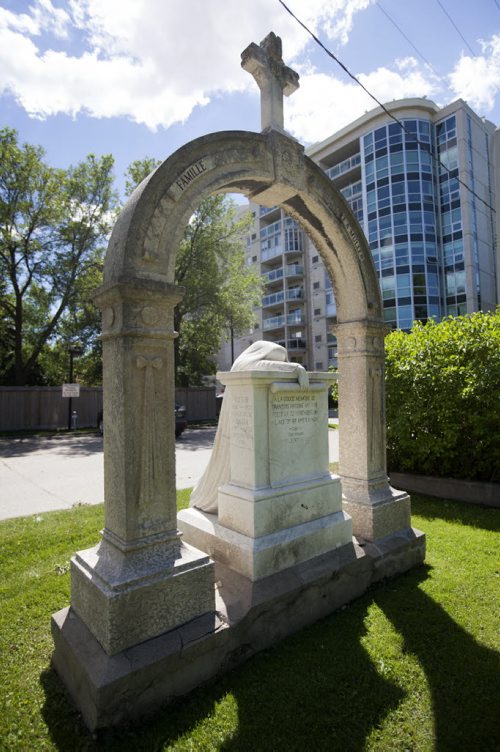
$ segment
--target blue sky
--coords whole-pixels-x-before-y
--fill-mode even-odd
[[[252,41],[259,42],[272,30],[282,37],[284,61],[300,73],[300,88],[285,104],[285,128],[305,144],[321,140],[375,106],[355,83],[319,48],[275,0],[0,0],[0,126],[16,127],[22,140],[44,146],[50,165],[67,167],[90,153],[115,155],[117,183],[121,188],[127,164],[146,155],[164,159],[181,145],[202,134],[225,129],[260,130],[259,92],[251,76],[240,69],[240,52]],[[500,0],[289,0],[287,4],[382,102],[412,96],[425,96],[443,106],[461,96],[482,116],[500,124]],[[401,28],[401,34],[387,16]]]

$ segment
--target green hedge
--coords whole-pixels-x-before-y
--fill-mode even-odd
[[[500,482],[500,308],[494,313],[478,313],[456,318],[450,317],[440,322],[416,323],[410,333],[395,331],[386,338],[386,397],[388,465],[390,470],[454,478]]]

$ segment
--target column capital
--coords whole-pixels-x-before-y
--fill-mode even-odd
[[[384,357],[384,339],[391,329],[381,322],[364,320],[366,321],[358,321],[338,323],[332,327],[333,332],[337,338],[338,346],[338,355],[340,358],[350,356],[362,356]]]
[[[103,285],[94,292],[93,297],[95,303],[102,311],[102,341],[119,337],[145,337],[151,339],[174,340],[178,335],[173,329],[173,312],[175,305],[182,299],[183,289],[167,283],[148,279],[137,279],[133,281],[126,279],[125,280]]]

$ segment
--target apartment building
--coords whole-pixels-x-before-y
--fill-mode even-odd
[[[428,99],[404,99],[370,111],[345,128],[307,150],[307,154],[322,167],[347,200],[367,237],[381,286],[385,321],[389,327],[408,330],[414,321],[492,309],[497,305],[498,225],[495,215],[495,160],[500,173],[500,131],[495,134],[495,125],[478,116],[462,99],[440,108]],[[336,311],[332,285],[314,245],[296,223],[278,208],[251,206],[256,223],[247,243],[247,262],[258,266],[266,285],[254,330],[233,345],[236,355],[256,339],[270,339],[286,346],[292,359],[313,370],[324,370],[335,363],[335,338],[331,330]],[[231,363],[222,355],[221,368]]]

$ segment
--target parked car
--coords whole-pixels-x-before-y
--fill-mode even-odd
[[[177,439],[187,427],[186,412],[186,407],[175,403],[175,435]]]
[[[175,403],[175,435],[178,439],[187,426],[186,413],[186,407]],[[102,436],[103,434],[103,412],[104,411],[100,410],[97,416],[97,429]]]

